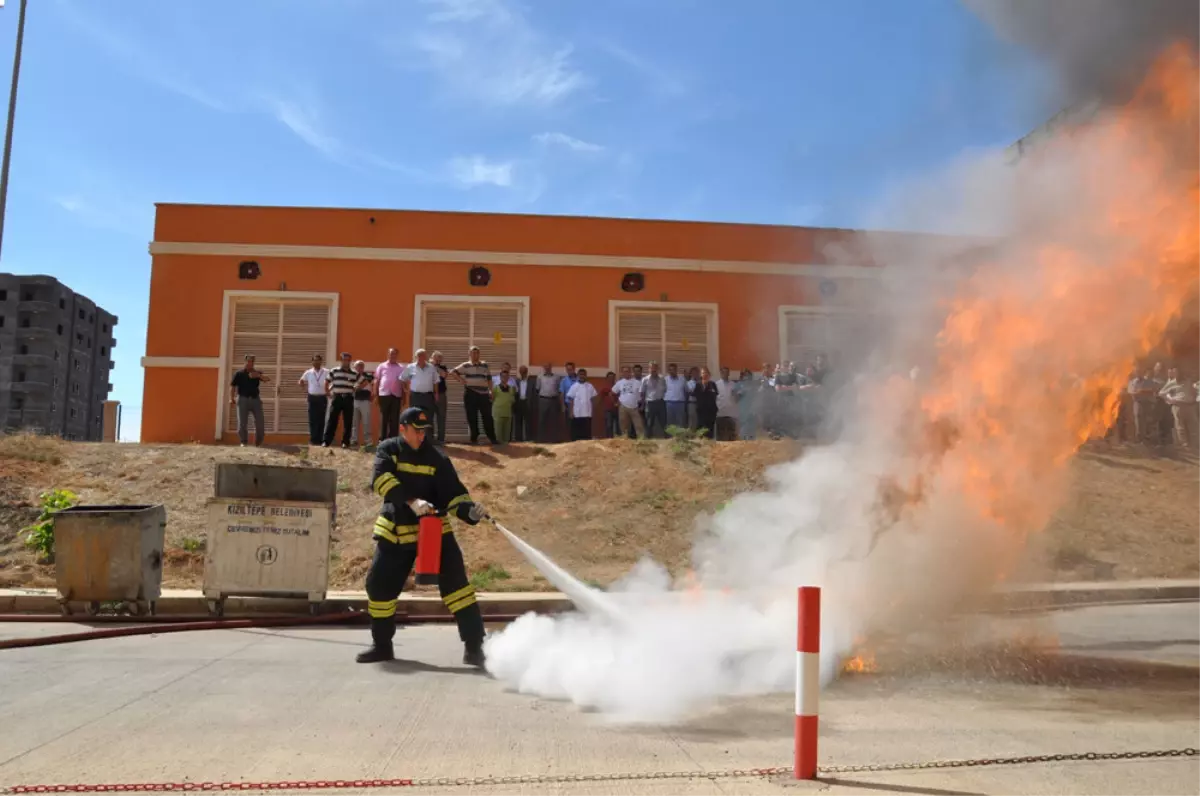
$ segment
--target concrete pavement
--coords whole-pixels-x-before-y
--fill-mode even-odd
[[[615,726],[566,704],[506,692],[492,679],[459,666],[461,648],[453,627],[411,626],[398,633],[400,662],[381,666],[356,666],[352,657],[366,642],[365,628],[220,630],[104,640],[0,652],[0,784],[243,781],[605,774],[609,772],[723,771],[791,764],[793,697],[789,694],[730,700],[719,709],[676,727]],[[1053,612],[1036,620],[1057,629],[1061,647],[1123,644],[1119,658],[1098,659],[1086,668],[1064,666],[1051,656],[993,642],[1026,629],[987,617],[972,648],[954,657],[935,647],[880,651],[878,674],[844,677],[822,695],[822,766],[1055,753],[1126,751],[1193,747],[1200,729],[1200,690],[1194,670],[1131,660],[1185,644],[1196,627],[1196,606],[1149,605],[1112,614],[1112,607]],[[972,793],[1194,793],[1200,767],[1195,757],[1185,759],[845,774],[832,783],[794,783],[784,778],[622,780],[422,789],[430,792],[537,793],[706,793],[867,792]],[[9,637],[68,632],[77,625],[0,624],[0,633]]]
[[[965,608],[972,610],[1040,609],[1080,604],[1196,600],[1200,599],[1200,580],[1143,580],[1133,581],[1014,584],[1003,585]],[[485,615],[517,615],[531,611],[543,613],[559,612],[573,608],[570,601],[560,592],[480,592],[479,600]],[[52,589],[0,589],[0,613],[59,613],[56,592]],[[308,612],[308,602],[271,598],[231,597],[226,600],[225,613],[230,616],[259,614]],[[156,607],[159,614],[205,614],[208,604],[200,591],[192,589],[165,589]],[[435,591],[427,589],[416,593],[407,592],[400,597],[399,611],[415,617],[443,613],[442,603]],[[366,610],[366,593],[361,591],[331,591],[322,607],[325,611]],[[82,605],[75,605],[75,612],[83,615]]]

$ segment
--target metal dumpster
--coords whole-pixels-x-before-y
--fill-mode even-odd
[[[335,507],[333,503],[230,498],[216,497],[208,501],[208,527],[203,591],[210,613],[223,616],[225,599],[230,596],[245,596],[307,599],[314,614],[327,595],[329,558]]]
[[[166,511],[162,504],[149,505],[81,505],[54,512],[55,564],[58,601],[63,614],[72,614],[72,603],[85,603],[87,612],[95,615],[104,602],[122,602],[134,614],[154,613],[156,603],[161,594]]]
[[[223,615],[226,596],[239,596],[307,599],[314,614],[327,595],[331,541],[336,518],[337,472],[333,469],[233,463],[218,463],[214,475],[214,497],[208,501],[208,527],[203,589],[210,613]]]

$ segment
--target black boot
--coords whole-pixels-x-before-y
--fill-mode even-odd
[[[396,630],[394,617],[371,618],[371,627],[372,647],[358,655],[355,660],[360,663],[370,663],[394,660],[393,640]]]
[[[357,663],[374,663],[394,660],[394,651],[391,644],[383,645],[375,644],[370,648],[360,653],[356,657]]]
[[[485,668],[486,659],[484,654],[482,642],[476,642],[474,643],[468,643],[465,647],[463,662],[464,665],[473,666],[481,669]]]

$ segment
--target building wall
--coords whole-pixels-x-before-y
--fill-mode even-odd
[[[527,300],[528,359],[512,365],[574,362],[598,378],[620,363],[610,360],[610,302],[648,302],[674,306],[717,305],[714,364],[753,368],[780,359],[780,307],[851,305],[879,272],[868,266],[829,263],[821,253],[824,242],[845,238],[848,232],[760,226],[475,214],[169,205],[158,207],[150,293],[142,427],[143,441],[213,440],[223,375],[239,365],[221,345],[229,291],[266,291],[279,295],[336,294],[336,336],[327,351],[346,351],[369,362],[380,362],[392,345],[406,358],[413,352],[417,294],[480,298],[517,297]],[[467,271],[482,258],[492,277],[487,287],[471,287]],[[645,290],[633,294],[621,290],[622,275],[630,270],[644,274]],[[256,280],[239,279],[238,264],[252,258],[262,271]],[[448,363],[465,360],[467,351],[445,350]],[[300,391],[292,382],[280,388]]]
[[[101,440],[103,423],[103,404],[111,390],[110,377],[116,317],[96,306],[92,301],[70,290],[52,277],[0,274],[0,373],[0,411],[7,429],[23,428],[83,440]]]

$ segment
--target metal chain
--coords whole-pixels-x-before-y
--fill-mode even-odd
[[[822,767],[819,773],[853,773],[910,770],[942,769],[992,766],[1039,764],[1046,763],[1168,758],[1175,757],[1196,757],[1200,752],[1194,748],[1131,752],[1096,752],[1037,755],[959,760],[946,760],[916,763],[889,763],[872,765]]]
[[[23,785],[0,788],[0,794],[185,792],[190,791],[239,791],[244,792],[396,788],[467,787],[473,788],[499,785],[656,780],[769,778],[793,774],[792,765],[762,768],[732,769],[717,771],[692,771],[563,775],[549,774],[544,775],[418,778],[247,782],[203,782],[115,784]],[[822,767],[819,775],[854,773],[1034,764],[1058,762],[1196,757],[1199,751],[1194,748],[1131,752],[1097,752],[902,763]]]

